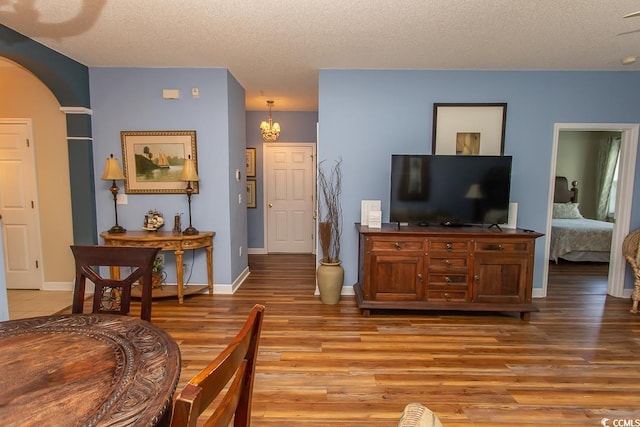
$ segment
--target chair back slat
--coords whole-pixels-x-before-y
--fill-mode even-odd
[[[232,418],[236,427],[246,427],[250,426],[251,405],[257,355],[264,311],[264,306],[256,304],[252,310],[243,327],[223,351],[205,368],[192,379],[179,394],[175,400],[171,427],[195,427],[199,416],[208,408],[211,403],[219,397],[221,392],[226,388],[225,392],[212,414],[206,421],[204,425],[210,427],[227,427]]]
[[[151,306],[152,276],[153,262],[161,248],[96,245],[72,245],[71,249],[75,258],[76,271],[72,313],[82,313],[84,308],[86,280],[89,279],[95,286],[92,308],[94,313],[112,313],[126,315],[130,312],[131,290],[136,281],[140,283],[142,292],[141,311],[141,319],[151,321]],[[101,266],[113,268],[118,267],[128,267],[132,270],[124,279],[107,277],[103,277],[94,267],[103,267]]]

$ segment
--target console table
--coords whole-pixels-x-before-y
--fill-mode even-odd
[[[354,287],[357,303],[367,317],[372,309],[455,310],[468,311],[519,311],[523,320],[529,320],[530,312],[538,310],[532,303],[532,289],[535,240],[543,234],[531,231],[474,227],[463,227],[459,228],[438,226],[418,227],[399,227],[394,224],[384,224],[379,230],[355,224],[359,234],[359,259],[358,282]]]
[[[177,280],[176,293],[180,304],[182,304],[184,295],[196,293],[208,288],[210,294],[213,294],[213,238],[216,232],[200,232],[196,235],[185,235],[168,231],[129,231],[119,234],[111,234],[107,232],[103,232],[99,235],[103,238],[105,245],[122,246],[136,246],[159,247],[164,251],[174,251],[176,263],[176,270]],[[183,273],[183,256],[184,250],[205,248],[207,255],[207,266],[208,286],[190,286],[188,290],[184,290]],[[111,268],[110,273],[112,278],[119,278],[119,269],[117,268]],[[166,296],[174,294],[170,292],[160,296]]]

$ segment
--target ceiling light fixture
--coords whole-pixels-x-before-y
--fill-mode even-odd
[[[263,139],[266,142],[272,142],[276,141],[279,136],[280,130],[280,124],[277,122],[273,123],[272,118],[271,112],[274,102],[273,100],[268,100],[267,104],[269,108],[269,114],[268,121],[261,121],[260,127]]]

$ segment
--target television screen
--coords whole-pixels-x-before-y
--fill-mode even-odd
[[[500,224],[508,221],[512,156],[426,155],[392,155],[391,178],[390,221],[395,222],[426,225],[431,224],[461,225],[482,224]]]

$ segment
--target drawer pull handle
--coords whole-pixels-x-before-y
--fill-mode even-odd
[[[504,247],[501,243],[500,245],[499,243],[498,248],[500,251],[504,250]]]
[[[424,280],[423,279],[423,275],[419,273],[417,276],[420,281]]]
[[[445,263],[448,268],[451,268],[452,267],[452,263],[448,260],[445,260]]]
[[[445,281],[447,284],[451,284],[452,282],[451,278],[447,276],[445,277]]]
[[[395,241],[394,247],[395,245],[396,249],[401,249],[402,245],[400,243],[396,242]]]
[[[448,301],[449,303],[450,299],[451,299],[449,294],[447,293],[445,293],[444,296],[447,302]]]
[[[479,275],[475,275],[474,278],[475,281],[478,282],[480,281],[480,277]]]
[[[453,247],[452,243],[447,243],[446,246],[447,250],[450,251],[454,248]]]

